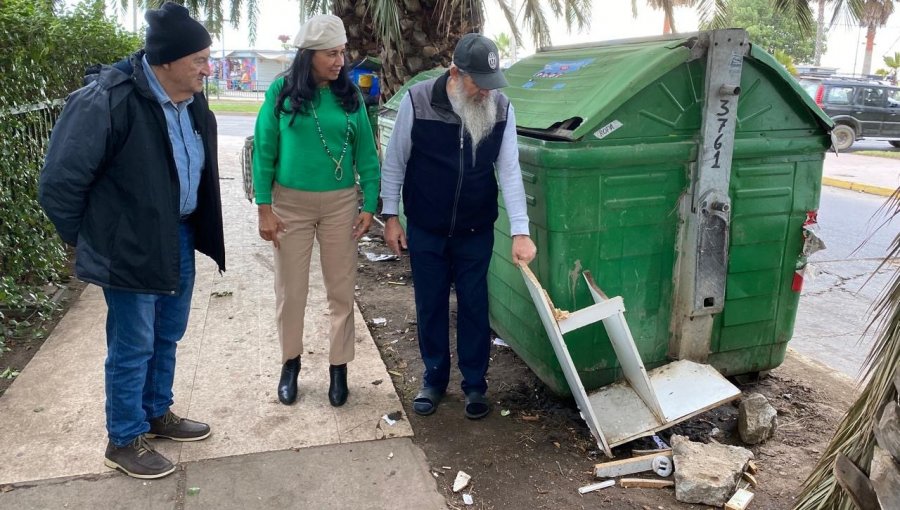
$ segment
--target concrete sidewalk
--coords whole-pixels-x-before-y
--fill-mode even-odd
[[[879,157],[858,155],[851,153],[836,154],[832,152],[826,153],[823,171],[823,185],[841,188],[883,196],[891,196],[900,185],[900,159],[894,159]]]
[[[316,250],[306,319],[305,349],[298,403],[289,407],[278,403],[275,390],[280,372],[280,352],[276,334],[271,246],[257,237],[255,207],[243,198],[238,158],[244,138],[220,136],[219,140],[228,273],[221,277],[210,260],[200,257],[188,332],[179,347],[173,410],[180,415],[210,423],[214,434],[204,442],[188,443],[152,440],[161,452],[181,467],[175,476],[151,482],[137,481],[103,467],[106,440],[103,379],[106,308],[100,288],[89,286],[0,400],[0,508],[15,508],[333,508],[446,508],[422,452],[409,439],[413,432],[406,417],[391,427],[380,417],[403,408],[361,314],[356,310],[356,358],[349,366],[350,398],[345,406],[333,409],[328,402],[328,313]]]

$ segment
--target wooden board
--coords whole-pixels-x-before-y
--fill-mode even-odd
[[[652,462],[657,456],[672,457],[672,451],[662,453],[647,455],[603,463],[595,464],[594,476],[597,478],[607,478],[618,477],[652,470]]]
[[[744,489],[739,489],[726,504],[725,509],[728,510],[743,510],[747,509],[755,494]]]
[[[877,424],[874,431],[878,445],[889,453],[896,459],[900,459],[900,407],[896,402],[891,401],[883,408],[880,421]]]
[[[874,449],[870,472],[870,477],[872,485],[882,509],[900,509],[900,468],[890,453],[883,449],[876,446]]]
[[[659,479],[626,478],[619,479],[619,485],[624,488],[663,488],[674,487],[675,483],[673,480]]]

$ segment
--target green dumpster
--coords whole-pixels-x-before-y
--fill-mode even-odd
[[[799,267],[803,265],[804,225],[813,222],[819,199],[824,152],[830,147],[831,122],[779,63],[762,49],[732,38],[746,33],[732,30],[662,38],[609,42],[546,49],[513,65],[506,73],[510,86],[503,90],[515,108],[531,232],[539,254],[530,266],[557,309],[578,310],[594,303],[581,272],[589,270],[606,295],[623,297],[627,320],[644,364],[649,370],[679,358],[708,363],[726,375],[765,371],[780,365],[792,334],[799,296]],[[555,393],[570,394],[569,386],[519,271],[510,261],[511,242],[506,214],[501,210],[489,276],[490,314],[492,327]],[[603,326],[595,325],[566,333],[566,345],[585,389],[592,390],[622,378],[621,370]],[[404,88],[385,105],[379,118],[380,143],[385,147]],[[415,82],[438,75],[442,69],[417,75]]]
[[[532,236],[538,248],[538,257],[530,266],[558,309],[576,310],[594,303],[580,273],[589,269],[606,295],[622,295],[634,340],[648,370],[680,357],[710,363],[725,375],[764,371],[780,365],[792,334],[799,296],[796,272],[804,241],[804,222],[812,221],[819,202],[823,156],[830,144],[831,120],[814,104],[782,66],[759,47],[736,47],[723,64],[740,78],[729,105],[714,100],[715,109],[704,108],[708,64],[702,36],[605,43],[542,51],[514,65],[505,73],[511,86],[504,90],[515,106],[521,162],[529,203]],[[550,388],[562,395],[570,390],[517,269],[510,262],[509,222],[501,211],[489,279],[491,325]],[[707,209],[704,213],[728,217],[724,227],[704,224],[702,232],[720,233],[720,239],[693,239],[685,230],[690,215],[705,204],[697,194],[699,155],[704,153],[704,114],[713,127],[736,102],[732,160],[725,182],[724,212]],[[595,326],[568,333],[565,342],[584,385],[589,390],[614,382],[622,375],[603,327]],[[691,281],[717,272],[720,287],[704,298]],[[702,265],[719,242],[725,257],[718,264]],[[687,294],[694,294],[710,311],[692,309]],[[715,137],[707,137],[711,149],[723,143]],[[710,153],[714,164],[722,154]]]

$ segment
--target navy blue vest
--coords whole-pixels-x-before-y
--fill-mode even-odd
[[[440,77],[414,85],[409,92],[414,111],[414,119],[411,131],[412,148],[406,168],[402,194],[405,213],[409,222],[418,227],[437,234],[452,236],[492,228],[498,214],[498,186],[493,165],[498,157],[506,124],[509,102],[503,94],[495,94],[498,105],[496,125],[473,153],[471,137],[462,128],[460,119],[453,111],[446,90],[449,72]]]

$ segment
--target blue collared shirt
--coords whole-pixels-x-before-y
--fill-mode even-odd
[[[142,62],[151,90],[164,111],[180,184],[180,215],[185,216],[191,213],[196,209],[197,199],[197,192],[205,159],[205,154],[202,137],[199,132],[194,130],[188,106],[193,102],[193,97],[177,104],[170,99],[144,55]]]

